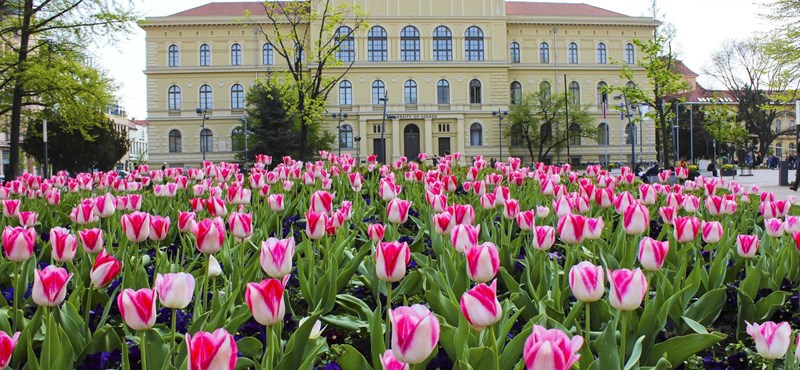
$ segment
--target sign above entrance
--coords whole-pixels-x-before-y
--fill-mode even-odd
[[[434,119],[438,118],[438,114],[411,114],[409,115],[398,115],[397,118],[400,119]]]

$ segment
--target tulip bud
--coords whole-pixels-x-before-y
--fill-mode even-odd
[[[367,229],[367,233],[369,237],[373,242],[377,243],[383,240],[385,232],[385,228],[383,224],[375,223],[369,225]]]
[[[550,249],[554,245],[555,241],[555,229],[550,226],[536,226],[534,229],[533,236],[532,245],[534,249],[545,251]]]
[[[239,240],[248,240],[252,236],[253,232],[253,224],[252,213],[246,213],[232,212],[228,219],[228,225],[232,235]]]
[[[154,241],[160,241],[166,239],[169,229],[170,225],[170,221],[169,217],[155,216],[150,216],[150,229],[149,238]]]
[[[570,339],[565,333],[558,329],[547,329],[538,325],[534,325],[531,334],[526,341],[523,350],[523,357],[528,370],[549,369],[568,370],[580,359],[579,351],[583,344],[583,338],[577,335]]]
[[[0,331],[0,369],[6,368],[10,363],[12,354],[17,346],[18,340],[21,333],[17,332],[12,336],[10,336],[4,332]],[[403,370],[408,370],[407,368]]]
[[[759,247],[759,240],[757,236],[753,235],[743,235],[741,234],[737,236],[737,253],[740,257],[747,258],[751,258],[755,257]]]
[[[407,266],[410,260],[411,252],[407,243],[394,242],[381,242],[377,245],[375,253],[376,265],[376,275],[380,280],[391,283],[400,281],[405,275]]]
[[[562,241],[568,244],[579,244],[583,242],[585,238],[584,232],[586,231],[585,224],[586,220],[585,216],[573,214],[565,214],[559,218],[557,225],[558,234]]]
[[[268,197],[268,202],[270,209],[274,212],[279,212],[283,211],[284,207],[284,198],[283,194],[270,194]]]
[[[460,301],[460,305],[461,311],[469,324],[477,330],[482,330],[493,325],[499,321],[502,315],[502,309],[496,295],[496,287],[497,283],[495,279],[490,286],[481,283],[463,294]]]
[[[637,235],[643,233],[649,226],[649,210],[646,206],[639,204],[632,204],[624,209],[623,216],[623,228],[627,235]]]
[[[122,228],[129,241],[139,243],[144,242],[149,237],[151,224],[151,217],[148,213],[140,212],[135,212],[123,215],[121,219]]]
[[[701,223],[697,217],[689,216],[684,216],[675,218],[674,223],[674,234],[675,238],[678,243],[685,243],[693,241],[696,237]]]
[[[120,272],[122,267],[122,263],[104,250],[101,250],[96,259],[90,273],[90,279],[94,288],[98,289],[107,285],[114,279],[117,277]]]
[[[477,245],[480,232],[480,224],[476,227],[468,224],[461,224],[454,226],[451,232],[451,243],[456,250],[463,253],[470,248]]]
[[[788,322],[774,323],[776,322],[768,321],[762,324],[747,322],[747,332],[753,339],[755,343],[757,352],[764,358],[768,360],[773,360],[783,358],[788,350],[791,340],[792,330]]]
[[[40,306],[53,307],[62,303],[66,297],[67,289],[67,285],[72,276],[66,269],[50,265],[41,270],[35,270],[33,287],[32,288],[31,297],[36,304]]]
[[[721,223],[717,221],[711,221],[707,222],[703,220],[701,224],[702,232],[702,237],[705,242],[709,244],[716,243],[720,241],[723,235],[723,228]]]
[[[199,331],[192,335],[187,333],[186,338],[188,369],[193,370],[232,370],[236,367],[238,352],[238,348],[234,337],[223,328],[220,328],[211,333]]]
[[[648,237],[644,237],[639,244],[638,258],[645,270],[652,271],[657,271],[662,267],[669,249],[669,241],[659,241]]]
[[[290,273],[292,266],[292,261],[295,251],[295,241],[293,237],[280,240],[276,238],[269,238],[261,243],[260,260],[261,266],[264,272],[269,276],[275,278],[282,278]]]
[[[634,270],[622,269],[614,271],[607,270],[610,285],[609,302],[611,306],[621,311],[630,311],[638,309],[648,289],[648,283],[642,271],[638,267]]]
[[[248,283],[245,295],[246,301],[255,320],[262,325],[268,326],[276,324],[282,321],[285,314],[285,305],[283,297],[285,286],[291,275],[286,275],[282,280],[272,279],[267,279],[263,280],[259,283]]]
[[[387,220],[394,224],[403,224],[407,221],[410,209],[412,202],[404,200],[397,198],[393,198],[389,203],[387,207]]]
[[[391,347],[393,355],[400,361],[410,364],[418,364],[427,359],[436,347],[439,339],[440,329],[439,321],[427,307],[417,304],[410,307],[404,306],[389,311],[392,328],[391,333]]]
[[[214,256],[215,255],[209,255],[209,266],[208,271],[207,273],[209,277],[213,277],[218,276],[222,274],[222,270],[221,266],[218,261]]]
[[[198,223],[196,228],[193,231],[196,240],[197,250],[204,254],[210,254],[215,253],[220,250],[224,241],[225,233],[225,227],[221,218],[217,217],[213,219],[205,219]]]
[[[406,363],[402,362],[395,358],[391,349],[387,349],[384,354],[380,356],[381,366],[382,364],[382,370],[410,370],[410,365]]]
[[[164,307],[175,309],[183,309],[192,301],[195,285],[195,279],[191,274],[185,273],[169,273],[167,274],[158,274],[155,283],[155,287],[159,300]]]
[[[571,267],[569,274],[569,282],[573,295],[577,300],[585,303],[598,301],[604,295],[604,274],[602,266],[594,266],[591,262],[583,261]]]
[[[2,234],[2,242],[7,258],[13,262],[21,262],[26,260],[32,256],[37,235],[35,229],[31,228],[27,228],[6,226]]]
[[[305,214],[306,220],[306,234],[310,240],[317,240],[321,239],[325,236],[326,230],[328,226],[329,221],[328,216],[324,213],[319,213],[312,211],[310,211]]]
[[[776,218],[769,218],[764,220],[765,226],[765,231],[768,236],[778,238],[782,237],[784,233],[783,220]]]
[[[50,230],[51,256],[55,261],[64,262],[72,261],[77,251],[77,238],[66,229],[59,227],[55,227]]]

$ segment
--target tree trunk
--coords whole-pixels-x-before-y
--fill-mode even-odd
[[[661,160],[662,168],[666,168],[669,164],[670,142],[670,131],[666,123],[666,115],[664,109],[663,98],[657,98],[655,102],[658,113],[659,123],[661,127],[661,136],[656,138],[656,141],[659,142],[659,138],[662,145],[662,154],[660,160]]]
[[[24,94],[24,82],[20,72],[24,71],[28,53],[28,45],[30,37],[30,22],[32,17],[33,7],[33,0],[25,0],[22,23],[20,31],[20,38],[17,71],[14,82],[14,87],[12,99],[10,138],[10,148],[9,169],[5,174],[6,180],[15,180],[19,174],[20,147],[21,121],[22,106]]]

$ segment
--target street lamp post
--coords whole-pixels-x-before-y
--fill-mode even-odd
[[[348,113],[333,113],[332,116],[334,118],[338,118],[337,132],[338,134],[338,155],[341,156],[341,132],[342,124],[344,120],[348,117]]]
[[[356,155],[357,162],[357,166],[360,166],[360,145],[361,137],[357,135],[357,136],[354,137],[354,141],[357,149],[357,157]]]
[[[200,137],[200,149],[202,153],[202,158],[204,163],[206,159],[206,148],[203,141],[203,133],[205,129],[205,121],[207,118],[208,109],[206,108],[196,108],[196,112],[198,115],[202,115],[202,119]]]
[[[502,135],[503,137],[502,128],[502,122],[503,118],[509,114],[508,111],[503,111],[499,109],[495,111],[492,111],[492,115],[498,117],[499,125],[499,136],[498,134],[500,147],[499,153],[499,157],[498,160],[503,162],[502,143]]]
[[[387,116],[386,113],[387,109],[388,97],[387,93],[384,92],[384,96],[379,98],[379,102],[382,102],[383,106],[382,120],[381,127],[381,147],[382,145],[381,152],[382,150],[381,156],[382,163],[386,163],[386,157],[385,132],[385,124]]]
[[[631,128],[629,135],[631,136],[631,151],[632,157],[631,164],[631,168],[635,173],[636,169],[636,154],[635,150],[636,136],[636,127],[631,119],[630,106],[627,100],[627,96],[623,93],[622,95],[613,97],[617,100],[623,99],[625,108],[625,115],[627,116],[628,122]]]
[[[240,119],[240,121],[242,121],[244,128],[243,137],[244,135],[244,159],[243,157],[244,165],[244,171],[247,172],[248,150],[248,115],[246,111]]]

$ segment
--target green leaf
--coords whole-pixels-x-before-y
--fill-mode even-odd
[[[616,336],[616,328],[609,323],[596,341],[595,347],[598,351],[598,361],[593,364],[599,366],[598,369],[619,369],[621,365],[620,363],[618,346]]]
[[[500,370],[511,370],[516,364],[520,362],[525,342],[530,335],[532,330],[532,324],[530,323],[525,326],[526,327],[510,341],[501,352],[499,361],[500,363]]]
[[[641,335],[636,342],[633,348],[630,356],[627,362],[624,367],[624,370],[630,370],[638,367],[640,358],[642,353],[642,343],[646,337]]]
[[[497,363],[495,360],[495,355],[492,348],[486,347],[479,347],[475,348],[471,348],[469,351],[469,364],[475,369],[488,370],[497,370]]]
[[[727,298],[726,288],[718,288],[707,292],[689,307],[684,314],[685,317],[689,318],[703,326],[709,326],[715,321],[721,312],[724,306],[724,303]]]
[[[299,364],[303,361],[303,356],[307,345],[309,341],[309,336],[316,322],[319,318],[319,314],[313,314],[293,333],[286,345],[284,354],[276,369],[283,370],[293,370],[298,369]]]
[[[246,357],[258,359],[263,353],[263,343],[254,337],[244,337],[237,342],[237,347],[238,351],[246,356]]]
[[[150,329],[144,332],[144,342],[143,346],[146,351],[147,369],[159,369],[164,365],[165,359],[169,358],[169,345],[165,342],[160,334],[156,330]]]
[[[691,356],[710,347],[728,337],[724,334],[714,332],[710,334],[692,334],[671,338],[666,341],[660,343],[655,346],[648,359],[648,363],[653,363],[663,357],[670,361],[670,363],[677,364],[682,363]]]
[[[783,306],[785,299],[791,295],[791,293],[780,291],[775,291],[768,296],[759,300],[755,304],[755,308],[754,321],[760,321],[768,319],[777,309]]]
[[[373,369],[361,353],[353,347],[346,344],[344,344],[338,347],[342,350],[342,353],[337,360],[337,362],[342,369],[343,370],[373,370]]]
[[[380,303],[378,303],[376,308],[370,318],[370,339],[373,364],[376,368],[380,363],[379,356],[383,354],[388,344],[384,343],[384,330],[383,317],[381,313],[382,311]],[[384,329],[389,331],[389,328]]]
[[[684,322],[686,322],[689,327],[697,333],[700,334],[708,334],[706,327],[696,321],[684,316],[682,318]]]

